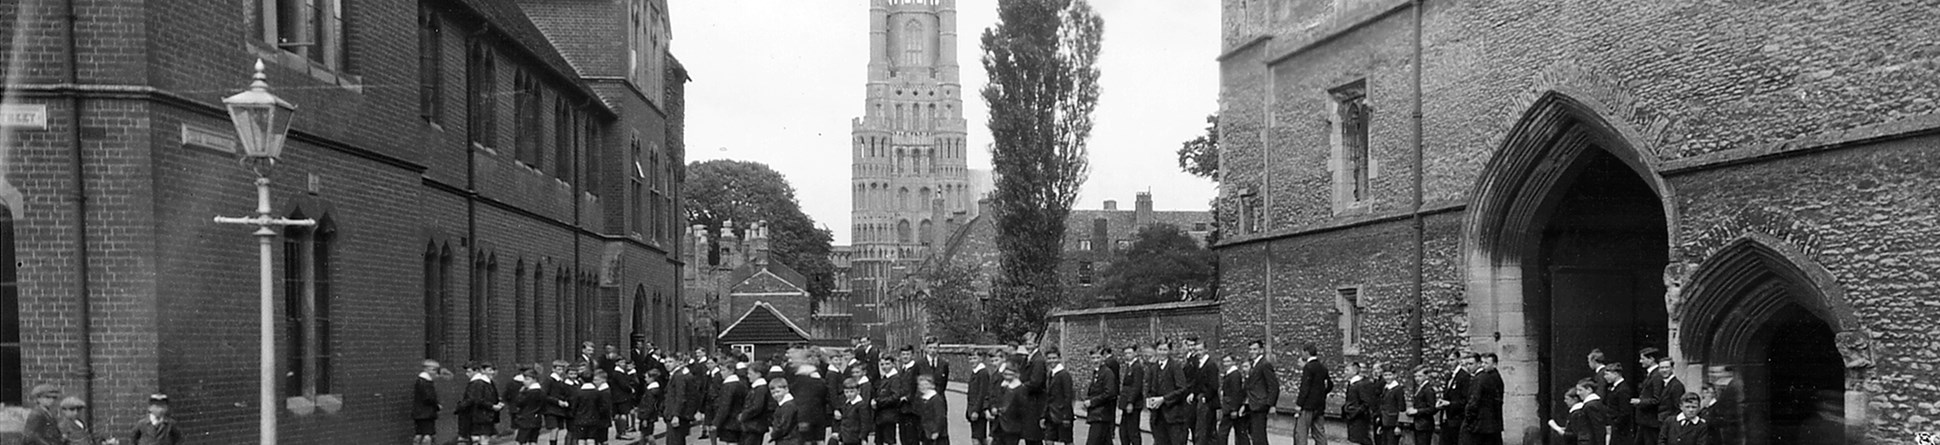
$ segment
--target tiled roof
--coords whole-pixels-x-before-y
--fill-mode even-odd
[[[590,96],[595,95],[580,82],[581,76],[547,37],[513,0],[456,0],[456,2],[483,19],[489,26],[560,76],[579,88],[581,92]],[[609,104],[605,107],[610,111],[614,108]]]
[[[809,334],[770,305],[764,302],[758,302],[742,316],[718,335],[717,340],[726,343],[787,343],[806,342],[811,338]]]
[[[613,77],[625,75],[626,66],[625,54],[626,16],[625,3],[608,0],[517,0],[517,4],[574,68],[584,77]]]
[[[728,283],[733,283],[731,287],[738,286],[761,271],[766,270],[796,288],[805,289],[808,282],[805,276],[783,263],[773,259],[771,253],[763,266],[751,262],[736,269],[729,277]]]

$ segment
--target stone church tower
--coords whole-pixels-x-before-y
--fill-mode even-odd
[[[955,0],[870,0],[870,52],[863,116],[852,121],[853,198],[852,221],[852,277],[859,279],[857,303],[869,305],[867,288],[896,273],[895,267],[916,264],[949,226],[941,219],[959,211],[974,212],[975,198],[966,164],[966,124],[962,116],[962,89],[959,79]]]

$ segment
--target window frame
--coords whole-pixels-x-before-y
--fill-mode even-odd
[[[334,351],[332,347],[334,330],[331,312],[334,302],[331,290],[331,259],[337,231],[328,217],[318,218],[315,227],[290,226],[284,229],[284,317],[285,376],[280,389],[286,396],[310,398],[333,394]],[[299,213],[289,216],[293,219],[303,219],[303,215]]]
[[[15,234],[15,220],[11,206],[0,204],[0,403],[16,406],[25,406],[26,396],[21,390],[24,384],[25,360],[23,353],[22,320],[18,281],[18,255]]]
[[[1344,355],[1357,355],[1361,353],[1364,337],[1365,329],[1363,317],[1364,312],[1362,286],[1336,287],[1335,296],[1335,310],[1341,335],[1341,344]]]
[[[436,11],[426,5],[420,5],[418,22],[419,44],[419,71],[420,93],[419,113],[421,118],[432,124],[440,124],[443,119],[443,84],[442,59],[443,25]]]
[[[252,38],[282,52],[296,55],[311,65],[335,72],[347,72],[348,60],[345,41],[344,0],[261,0],[255,2],[252,18],[257,26]],[[287,29],[290,24],[302,28],[294,32]],[[290,10],[296,10],[295,17],[288,16]]]

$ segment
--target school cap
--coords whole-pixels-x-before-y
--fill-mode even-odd
[[[61,408],[83,408],[87,407],[86,402],[75,396],[69,396],[60,403]]]

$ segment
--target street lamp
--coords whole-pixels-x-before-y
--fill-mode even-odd
[[[253,234],[259,240],[260,297],[259,325],[260,355],[259,391],[260,444],[271,445],[276,443],[276,417],[274,397],[274,371],[275,365],[272,309],[273,305],[272,272],[272,242],[277,234],[273,226],[315,226],[315,220],[275,218],[271,214],[269,187],[269,174],[281,152],[295,110],[294,106],[269,92],[263,62],[259,60],[254,64],[255,74],[248,90],[226,98],[223,102],[235,126],[243,151],[240,162],[257,174],[257,211],[254,217],[214,217],[216,223],[253,225],[258,228]]]

